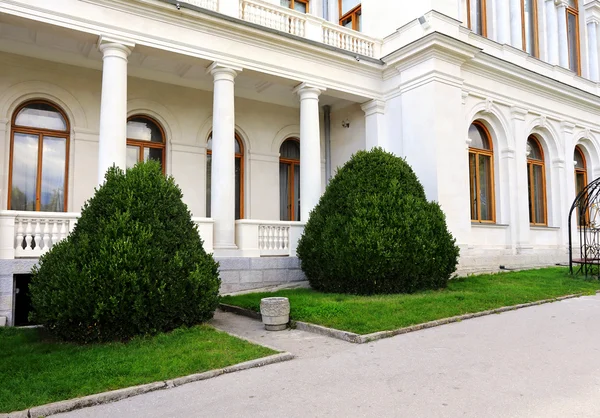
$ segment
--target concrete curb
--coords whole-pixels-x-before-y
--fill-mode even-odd
[[[38,418],[71,411],[88,407],[117,401],[138,395],[159,390],[173,388],[189,383],[205,380],[226,374],[277,363],[290,360],[294,358],[293,354],[286,352],[275,354],[275,355],[253,360],[219,369],[168,380],[151,383],[87,396],[48,404],[34,407],[27,410],[13,412],[6,414],[0,414],[0,418]]]
[[[324,326],[298,321],[291,321],[292,327],[301,330],[346,341],[351,343],[362,344],[386,338],[452,323],[509,311],[556,302],[569,299],[585,296],[586,294],[577,294],[569,295],[522,304],[497,308],[489,310],[461,315],[428,322],[394,330],[382,331],[363,335],[341,330],[330,328]],[[244,308],[225,305],[226,309],[220,308],[223,310],[255,319],[260,319],[260,315],[256,312]],[[600,290],[595,293],[600,294]]]
[[[218,308],[223,311],[233,313],[242,316],[244,316],[261,321],[262,317],[260,313],[249,309],[243,308],[237,306],[220,303]]]

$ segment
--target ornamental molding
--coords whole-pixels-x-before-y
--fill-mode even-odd
[[[517,106],[512,106],[510,109],[511,113],[511,117],[514,119],[524,121],[528,113],[528,110]]]
[[[385,114],[385,110],[386,104],[384,101],[378,100],[371,100],[361,105],[361,109],[365,112],[365,116],[371,116],[375,114]]]
[[[572,134],[574,132],[574,128],[577,126],[575,124],[567,121],[562,121],[560,125],[564,133],[568,134]]]

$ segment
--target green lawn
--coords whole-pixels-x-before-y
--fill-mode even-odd
[[[0,328],[0,413],[21,410],[34,406],[111,390],[203,372],[274,354],[270,349],[252,344],[206,326],[189,327],[153,337],[135,339],[127,343],[115,343],[83,346],[49,341],[39,329]]]
[[[291,319],[361,334],[366,334],[379,331],[396,329],[439,319],[497,308],[579,293],[591,294],[600,289],[600,282],[570,276],[566,268],[549,268],[545,269],[473,276],[451,280],[447,289],[436,291],[427,291],[409,295],[361,296],[334,294],[326,294],[307,289],[285,290],[272,293],[257,293],[223,297],[221,302],[259,311],[260,298],[277,296],[288,297],[291,305]]]

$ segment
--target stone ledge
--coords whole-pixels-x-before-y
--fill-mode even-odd
[[[97,405],[113,402],[150,392],[159,390],[168,389],[190,383],[217,377],[224,374],[236,372],[286,361],[294,359],[294,355],[288,352],[283,352],[274,355],[241,363],[223,368],[173,379],[96,394],[74,399],[57,402],[35,407],[22,411],[17,411],[6,414],[0,414],[0,418],[39,418],[60,413],[62,413]]]

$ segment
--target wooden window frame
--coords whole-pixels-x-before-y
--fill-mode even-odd
[[[574,171],[575,179],[574,177],[575,182],[575,186],[577,189],[577,178],[579,174],[583,176],[584,187],[586,187],[588,183],[587,166],[587,161],[585,155],[581,149],[579,145],[575,147],[575,152],[580,154],[583,162],[583,168],[575,167]],[[577,218],[577,222],[578,226],[582,226],[580,222],[580,218],[578,213]],[[589,210],[585,218],[586,218],[585,222],[588,223],[589,221]],[[578,191],[576,197],[579,193]]]
[[[481,14],[481,36],[487,37],[487,0],[467,0],[467,21],[469,29],[473,30],[471,23],[471,1],[476,1],[480,2]]]
[[[156,142],[133,139],[127,138],[126,145],[136,146],[139,147],[138,163],[144,161],[144,148],[162,149],[162,170],[164,175],[166,172],[166,137],[165,132],[162,126],[158,121],[151,117],[143,114],[136,114],[138,115],[133,115],[127,118],[127,124],[133,119],[145,119],[157,126],[159,129],[161,134],[162,140],[160,143]]]
[[[539,56],[539,36],[538,15],[538,11],[537,9],[538,5],[537,0],[532,0],[533,7],[534,23],[533,31],[534,41],[534,51],[530,54],[538,59]],[[521,7],[522,29],[522,43],[523,51],[527,52],[526,26],[525,23],[525,0],[521,0]]]
[[[11,210],[12,187],[14,146],[14,139],[15,133],[34,135],[38,135],[38,149],[37,162],[36,185],[36,195],[35,212],[40,212],[41,203],[43,148],[43,137],[48,136],[56,138],[64,138],[66,142],[65,145],[65,174],[63,212],[67,212],[69,173],[70,137],[70,125],[69,120],[61,107],[47,100],[31,100],[21,104],[13,113],[11,120],[10,148],[8,186],[7,209]],[[34,104],[44,104],[53,107],[63,117],[66,127],[65,131],[27,127],[16,125],[16,119],[19,113],[26,107]]]
[[[358,22],[358,16],[362,14],[362,3],[356,6],[344,14],[342,14],[342,0],[338,0],[338,9],[340,18],[339,19],[339,25],[344,27],[343,22],[350,19],[352,23],[352,30],[359,31]]]
[[[306,12],[304,13],[308,14],[310,11],[310,1],[308,0],[290,0],[290,4],[289,8],[296,11],[295,8],[295,3],[300,3],[304,4],[306,8]]]
[[[533,159],[528,157],[527,160],[527,168],[529,175],[529,201],[531,205],[530,214],[530,226],[548,226],[548,211],[546,187],[546,171],[544,150],[536,136],[530,135],[527,139],[527,141],[534,140],[540,150],[542,159],[540,160]],[[536,166],[541,167],[542,175],[543,210],[544,216],[543,222],[535,222],[531,221],[535,218],[536,209],[534,181],[534,167]]]
[[[490,158],[491,194],[490,204],[491,202],[492,215],[491,220],[482,220],[481,215],[481,204],[478,203],[476,219],[471,218],[471,223],[483,223],[492,224],[496,223],[495,182],[494,155],[493,141],[489,131],[485,125],[479,121],[475,121],[471,124],[483,129],[487,138],[490,149],[488,150],[477,148],[469,147],[469,155],[475,155],[476,173],[475,172],[476,182],[476,195],[480,188],[479,160],[479,156],[482,155]],[[470,209],[473,205],[473,197],[471,193],[471,173],[469,172],[470,202]],[[469,164],[469,169],[470,171],[470,162]]]
[[[240,149],[240,153],[235,153],[235,160],[240,159],[240,190],[239,194],[240,204],[240,208],[239,219],[244,219],[244,177],[245,172],[244,151],[244,147],[242,139],[236,131],[235,137]],[[212,149],[207,149],[207,156],[210,155],[212,156]],[[212,131],[208,138],[207,143],[212,139]],[[211,191],[212,189],[212,184],[211,185]],[[212,177],[210,181],[212,182]],[[235,170],[235,163],[234,168]]]
[[[294,188],[295,172],[294,170],[296,165],[300,168],[300,159],[296,159],[284,158],[280,157],[279,162],[285,164],[289,164],[288,171],[288,190],[290,190],[288,197],[288,217],[290,222],[296,221],[295,216],[294,206],[295,202],[295,192]],[[290,141],[296,141],[300,147],[300,142],[298,138],[286,138],[282,143],[282,147],[285,142]]]
[[[573,15],[575,18],[576,47],[577,59],[577,70],[575,71],[577,75],[581,75],[581,59],[580,36],[579,13],[576,1],[576,7],[574,8],[566,5],[566,15],[567,41],[569,57],[569,70],[570,68],[570,60],[572,52],[570,47],[569,36],[569,14]]]

